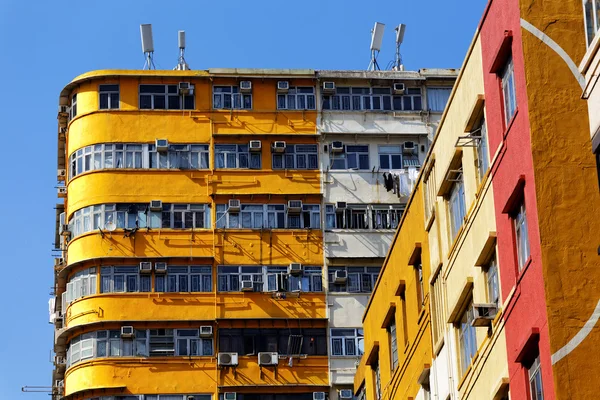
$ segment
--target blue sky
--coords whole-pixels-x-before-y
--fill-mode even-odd
[[[373,1],[337,0],[271,1],[133,1],[46,1],[0,0],[0,77],[5,95],[0,96],[0,115],[3,142],[12,145],[3,147],[0,204],[3,211],[3,227],[0,231],[3,246],[4,318],[0,332],[0,399],[48,399],[45,394],[20,392],[23,385],[50,385],[53,329],[48,322],[47,302],[52,284],[52,246],[54,230],[54,206],[56,202],[56,115],[59,90],[71,79],[84,72],[97,69],[141,69],[144,63],[140,42],[139,23],[153,23],[156,62],[158,69],[173,69],[177,60],[177,30],[185,30],[187,34],[187,61],[194,70],[215,67],[345,69],[366,69],[369,62],[370,29],[376,21],[387,24],[379,64],[385,66],[394,56],[394,26],[404,22],[407,26],[402,52],[406,69],[460,67],[487,0]]]

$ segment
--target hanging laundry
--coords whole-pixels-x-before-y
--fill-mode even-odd
[[[383,184],[388,193],[389,192],[393,189],[393,178],[391,173],[383,173]]]
[[[399,196],[409,196],[411,191],[411,189],[409,183],[408,173],[405,170],[401,170],[399,176]]]
[[[418,174],[417,169],[414,167],[409,167],[408,170],[408,176],[409,186],[411,193],[414,188],[417,180]]]

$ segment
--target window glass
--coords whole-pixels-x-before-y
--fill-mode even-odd
[[[516,237],[516,243],[518,259],[518,265],[520,270],[524,267],[530,256],[530,252],[528,234],[528,228],[526,212],[525,206],[524,202],[522,202],[514,218],[514,222]]]
[[[460,353],[460,358],[461,376],[466,373],[477,350],[477,345],[475,328],[471,325],[474,319],[472,300],[464,312],[458,325]]]
[[[502,88],[504,104],[505,122],[507,126],[512,119],[516,111],[517,104],[515,84],[514,77],[514,68],[512,56],[507,62],[503,72],[502,73]]]
[[[119,109],[119,84],[100,84],[99,87],[99,109]]]
[[[462,167],[452,174],[454,177],[454,183],[451,190],[448,204],[448,208],[450,216],[450,225],[451,241],[453,242],[463,224],[466,213],[465,198]]]
[[[287,94],[278,94],[277,101],[277,109],[300,110],[314,110],[316,107],[315,100],[314,87],[290,87]]]
[[[239,88],[236,86],[213,86],[213,108],[218,109],[252,109],[252,93],[239,93]]]
[[[436,112],[443,112],[451,94],[452,88],[451,87],[447,88],[427,88],[427,103],[430,110]]]

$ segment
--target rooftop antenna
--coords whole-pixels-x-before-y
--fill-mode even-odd
[[[142,46],[143,51],[145,55],[145,60],[144,69],[152,70],[150,69],[156,69],[153,59],[154,48],[153,44],[152,25],[150,24],[141,24],[140,27]]]
[[[370,48],[371,52],[371,60],[368,69],[370,71],[380,70],[380,68],[377,61],[377,57],[380,51],[381,47],[382,41],[385,25],[382,23],[376,22],[374,27],[372,31],[371,30],[372,35]]]
[[[400,48],[403,41],[404,34],[406,26],[405,24],[400,24],[395,28],[396,34],[396,52],[393,70],[398,71],[404,71],[404,66],[402,62],[402,57],[400,52]]]
[[[178,63],[176,67],[173,69],[178,70],[190,70],[189,66],[185,60],[184,56],[185,48],[185,31],[180,30],[179,32],[178,30],[178,38],[179,54]]]

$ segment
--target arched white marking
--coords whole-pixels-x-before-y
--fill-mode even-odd
[[[591,316],[580,331],[564,346],[556,352],[551,356],[551,360],[553,365],[569,354],[572,351],[587,337],[594,327],[600,318],[600,300],[599,300],[595,309]]]
[[[585,87],[585,79],[579,71],[577,66],[565,51],[555,42],[551,38],[534,26],[525,20],[521,18],[521,26],[539,39],[559,55],[565,62],[577,80],[583,91]]]

